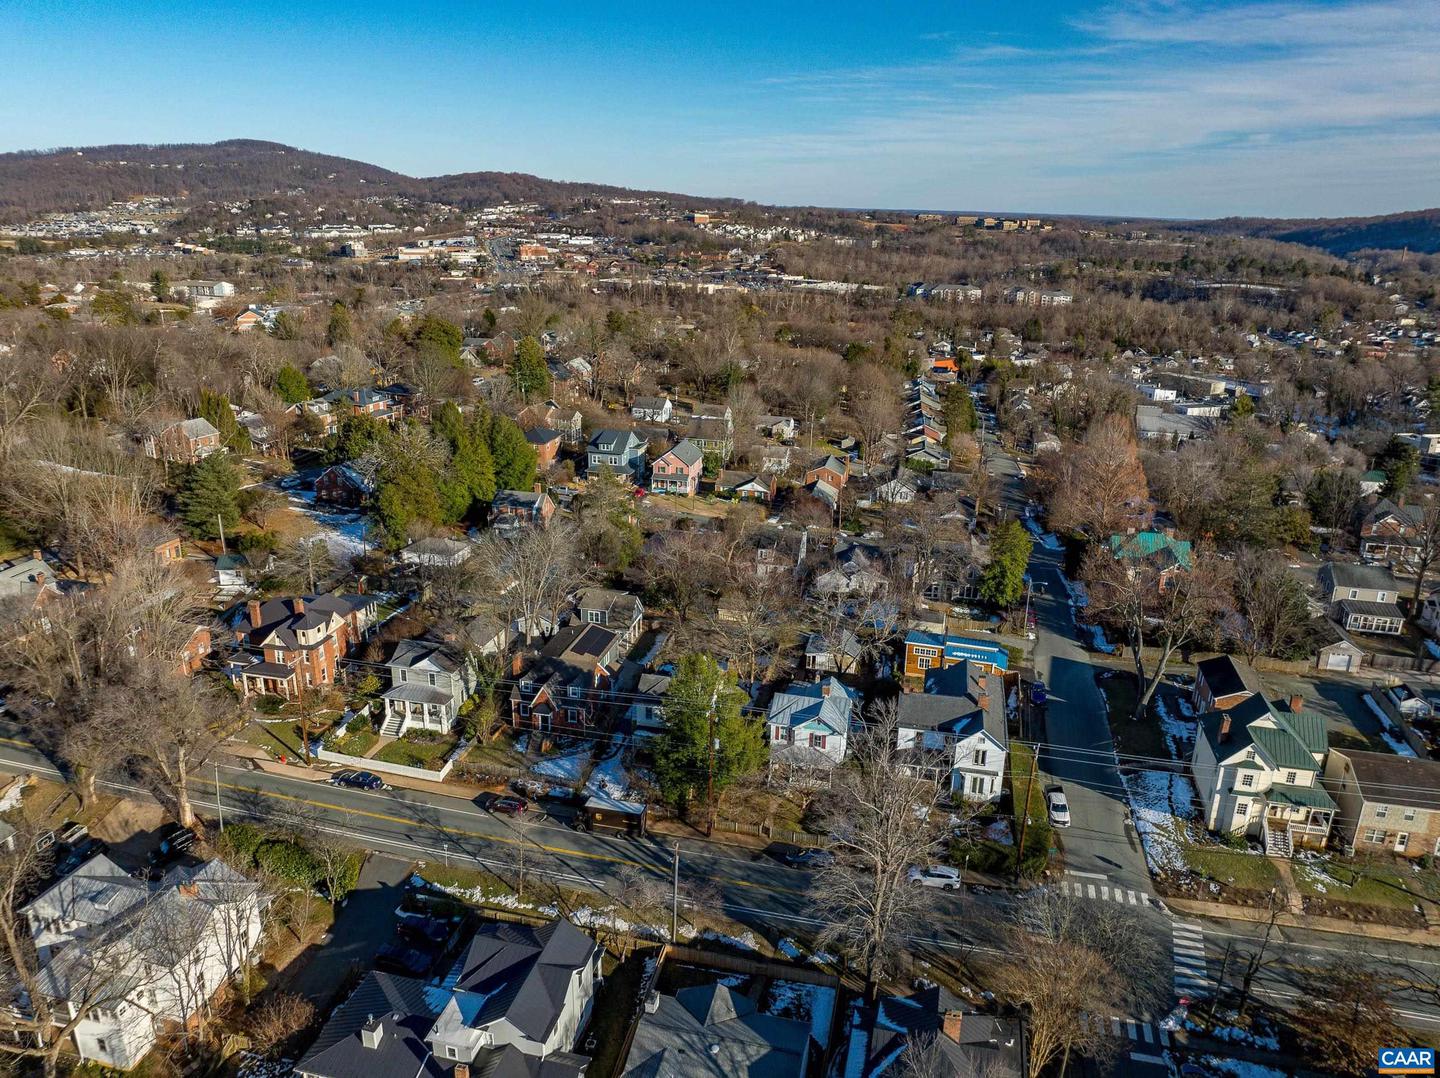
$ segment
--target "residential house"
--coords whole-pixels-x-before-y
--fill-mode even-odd
[[[595,475],[604,471],[619,472],[638,482],[642,478],[646,460],[647,441],[632,431],[601,430],[592,435],[587,447],[587,474]]]
[[[956,798],[989,803],[1001,797],[1008,746],[1003,674],[992,673],[980,665],[963,660],[951,667],[927,670],[921,693],[902,693],[897,699],[897,746],[911,771],[939,782]]]
[[[38,548],[29,555],[8,560],[0,564],[0,621],[11,624],[26,621],[60,593],[55,570],[45,562]]]
[[[704,452],[697,444],[687,438],[657,458],[651,466],[650,490],[656,493],[671,493],[688,496],[697,493],[703,468]]]
[[[852,673],[857,672],[864,650],[856,634],[847,628],[833,635],[818,632],[807,635],[804,656],[804,668],[811,673]]]
[[[548,471],[555,463],[564,438],[560,431],[546,427],[536,427],[525,431],[525,437],[528,444],[535,450],[537,467],[541,471]]]
[[[805,1078],[810,1060],[810,1023],[760,1013],[754,999],[726,985],[714,983],[683,988],[672,995],[653,993],[645,1000],[620,1076],[630,1078]]]
[[[1384,471],[1372,470],[1361,474],[1359,481],[1359,488],[1361,497],[1366,498],[1379,493],[1387,483],[1388,477]]]
[[[765,445],[760,452],[760,466],[762,472],[777,475],[788,475],[793,467],[797,453],[794,447],[787,445]]]
[[[1379,691],[1374,694],[1383,710],[1398,722],[1406,724],[1433,718],[1436,711],[1434,700],[1438,692],[1433,687],[1414,679],[1404,679]]]
[[[1270,855],[1290,856],[1295,846],[1322,847],[1337,807],[1319,779],[1328,748],[1324,718],[1302,710],[1303,701],[1295,697],[1284,710],[1273,707],[1263,694],[1256,693],[1227,710],[1207,712],[1200,717],[1191,762],[1204,825],[1213,832],[1261,838]]]
[[[673,412],[673,402],[666,396],[640,396],[633,400],[631,406],[631,415],[638,422],[665,424],[671,420]]]
[[[1146,530],[1128,534],[1118,534],[1110,536],[1107,543],[1112,555],[1127,566],[1132,573],[1142,566],[1158,574],[1158,585],[1162,590],[1176,574],[1190,569],[1193,564],[1193,547],[1189,541],[1179,540],[1164,532]]]
[[[761,577],[774,573],[786,573],[799,574],[807,557],[809,533],[807,529],[777,525],[763,525],[755,530],[751,539],[754,549],[754,566],[756,574]]]
[[[601,626],[580,623],[559,630],[546,644],[533,664],[517,676],[510,693],[511,721],[517,731],[558,734],[584,732],[596,726],[625,650],[620,634]]]
[[[1405,617],[1398,605],[1399,586],[1388,568],[1377,565],[1362,565],[1328,561],[1320,569],[1317,579],[1322,599],[1330,608],[1330,614],[1345,631],[1397,635],[1403,632]]]
[[[728,462],[734,453],[733,420],[728,406],[715,406],[697,405],[695,414],[691,420],[686,433],[687,438],[700,448],[703,454],[714,454],[722,462]]]
[[[1363,853],[1387,851],[1409,857],[1440,856],[1440,762],[1396,754],[1335,748],[1331,750],[1324,769],[1323,784],[1338,807],[1331,836],[1348,852]]]
[[[942,986],[931,985],[907,997],[881,996],[873,1006],[863,1006],[849,1026],[849,1038],[842,1070],[846,1078],[898,1078],[909,1073],[906,1051],[912,1044],[927,1051],[926,1059],[936,1058],[930,1075],[984,1075],[988,1078],[1018,1078],[1027,1073],[1024,1033],[1017,1021],[981,1013]]]
[[[215,559],[212,581],[221,592],[231,592],[243,590],[249,586],[250,563],[246,555],[237,553],[233,554],[225,553]]]
[[[1440,637],[1440,587],[1431,591],[1422,602],[1419,614],[1419,622],[1432,636]]]
[[[852,717],[859,700],[858,694],[833,677],[827,677],[816,683],[794,684],[775,693],[768,709],[766,721],[770,744],[772,766],[829,768],[842,761],[846,753]]]
[[[582,592],[577,603],[578,621],[583,624],[598,625],[611,630],[618,634],[625,649],[632,648],[639,639],[643,626],[644,607],[640,599],[629,592],[601,587],[591,587]]]
[[[559,432],[563,446],[577,450],[582,443],[583,415],[572,406],[559,404],[552,398],[540,404],[533,404],[522,410],[517,418],[520,426],[527,431],[538,428],[544,428]]]
[[[213,639],[210,625],[199,623],[192,626],[190,634],[181,649],[178,664],[178,668],[183,676],[191,676],[198,673],[213,650]]]
[[[548,493],[538,489],[533,491],[502,490],[497,493],[491,504],[491,526],[500,531],[514,531],[531,526],[547,527],[555,512],[555,505]]]
[[[722,470],[716,479],[715,490],[717,494],[740,501],[753,501],[769,505],[774,499],[776,488],[776,482],[773,475],[727,470]]]
[[[431,537],[413,541],[400,551],[400,561],[410,565],[429,567],[453,567],[463,564],[476,550],[475,544],[467,541],[443,537]]]
[[[324,395],[321,399],[330,404],[333,412],[343,415],[365,416],[383,422],[393,424],[403,417],[403,410],[392,395],[383,390],[371,387],[336,390]]]
[[[268,694],[293,699],[308,687],[328,686],[335,681],[338,661],[350,654],[367,635],[379,602],[372,596],[360,594],[342,595],[325,594],[291,598],[275,598],[263,603],[252,599],[247,605],[246,621],[236,629],[237,642],[242,650],[229,675],[239,686],[243,695]]]
[[[839,539],[834,550],[832,564],[815,575],[809,589],[814,595],[822,597],[853,596],[871,596],[882,590],[888,582],[885,552],[875,545],[847,538]]]
[[[832,454],[825,457],[811,465],[804,474],[803,485],[809,487],[816,483],[824,483],[836,490],[842,489],[849,478],[850,470],[847,462]]]
[[[337,464],[327,468],[318,475],[313,483],[316,502],[355,509],[365,506],[373,496],[376,490],[374,480],[350,464]]]
[[[172,564],[183,560],[183,546],[180,537],[169,533],[161,526],[153,530],[150,536],[152,554],[160,564]]]
[[[37,985],[67,1022],[70,1007],[83,1005],[89,1010],[69,1034],[79,1058],[109,1069],[129,1070],[151,1051],[163,1033],[190,1025],[207,1013],[216,994],[252,961],[262,932],[260,887],[219,861],[174,867],[155,883],[135,878],[100,853],[23,905],[19,911],[31,935],[39,968]]]
[[[624,729],[636,738],[647,738],[657,736],[665,730],[664,702],[672,679],[669,673],[661,671],[644,671],[639,675],[624,717]]]
[[[147,436],[144,445],[145,455],[171,463],[191,465],[222,448],[220,432],[206,418],[198,417],[172,423],[161,429],[158,433]]]
[[[789,441],[795,438],[798,433],[798,424],[795,417],[775,415],[760,415],[756,421],[756,429],[758,433],[770,438],[782,441]]]
[[[263,326],[264,320],[260,312],[253,307],[248,307],[234,316],[231,324],[235,332],[243,333],[252,331]]]
[[[1247,663],[1229,655],[1219,655],[1198,662],[1196,676],[1191,695],[1191,703],[1195,714],[1228,709],[1256,694],[1263,694],[1264,688],[1258,673]]]
[[[537,927],[507,923],[482,925],[448,974],[436,983],[371,971],[326,1022],[314,1044],[293,1070],[299,1078],[498,1078],[582,1078],[590,1059],[573,1052],[578,1036],[589,1019],[604,952],[586,933],[562,918]]]
[[[908,682],[922,683],[929,670],[948,668],[962,661],[967,661],[985,672],[1003,675],[1008,669],[1009,655],[1003,644],[997,641],[983,638],[954,636],[945,633],[916,629],[907,633],[903,645],[903,678]]]
[[[391,686],[383,695],[384,717],[379,733],[386,737],[399,737],[412,730],[447,732],[452,728],[461,706],[474,689],[473,671],[461,652],[444,642],[417,639],[398,641],[387,665]]]
[[[1361,559],[1368,563],[1397,565],[1413,571],[1420,544],[1420,537],[1424,527],[1424,514],[1416,505],[1399,505],[1388,499],[1382,498],[1363,516],[1359,531]]]

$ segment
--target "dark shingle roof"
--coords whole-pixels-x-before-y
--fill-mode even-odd
[[[1395,754],[1346,749],[1340,755],[1349,761],[1362,794],[1367,802],[1440,810],[1440,761],[1424,760]]]
[[[1220,655],[1198,662],[1197,671],[1211,691],[1212,697],[1219,698],[1243,692],[1262,695],[1264,688],[1257,672],[1248,664],[1229,655]]]

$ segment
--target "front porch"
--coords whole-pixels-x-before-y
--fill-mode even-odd
[[[243,698],[255,695],[274,695],[290,701],[299,695],[299,681],[297,671],[283,664],[264,661],[260,661],[240,669],[239,676]]]
[[[1295,848],[1322,849],[1326,844],[1337,807],[1322,788],[1276,785],[1267,791],[1265,810],[1261,820],[1261,837],[1268,856],[1292,857]]]
[[[454,703],[448,693],[426,686],[403,684],[392,688],[383,695],[385,714],[381,727],[381,735],[390,738],[399,737],[411,730],[424,730],[441,733],[448,732],[453,724],[455,716]]]

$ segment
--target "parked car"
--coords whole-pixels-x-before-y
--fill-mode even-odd
[[[435,917],[420,916],[402,918],[396,929],[401,939],[414,946],[421,947],[440,948],[449,941],[454,931],[454,926],[449,922]]]
[[[1048,817],[1052,826],[1059,827],[1068,827],[1071,823],[1071,815],[1067,799],[1061,786],[1055,785],[1045,788],[1045,798]]]
[[[912,885],[933,887],[948,890],[958,890],[962,885],[960,870],[953,867],[942,865],[934,865],[924,868],[915,865],[909,869],[907,876]]]
[[[525,798],[508,795],[496,795],[484,806],[492,813],[517,817],[528,811],[529,803]]]
[[[819,869],[832,865],[835,861],[835,856],[831,851],[818,848],[799,848],[783,853],[781,858],[784,863],[796,868]]]
[[[1030,691],[1030,701],[1032,706],[1037,707],[1041,707],[1046,705],[1048,701],[1048,692],[1047,687],[1043,680],[1037,680],[1031,684]]]
[[[62,857],[57,861],[56,868],[57,875],[63,876],[75,871],[94,856],[108,852],[107,843],[92,837],[87,837],[69,847]]]
[[[392,788],[378,776],[368,771],[352,771],[348,770],[339,772],[331,778],[330,784],[346,788],[377,791],[387,790]]]
[[[433,956],[421,950],[412,947],[399,940],[393,940],[382,947],[377,953],[374,962],[374,968],[378,971],[416,978],[422,978],[428,975],[434,961]]]
[[[176,860],[195,845],[197,838],[195,831],[177,824],[171,824],[162,830],[160,844],[149,854],[149,864],[155,867],[164,866]]]

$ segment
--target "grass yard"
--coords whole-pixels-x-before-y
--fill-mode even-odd
[[[1417,870],[1406,866],[1334,859],[1296,863],[1294,874],[1298,888],[1306,897],[1332,903],[1349,904],[1409,911],[1423,900],[1434,900],[1440,896],[1440,884],[1432,870]]]
[[[337,739],[331,747],[332,751],[359,757],[364,757],[379,740],[378,734],[367,724],[362,722],[357,724],[343,736]]]
[[[239,739],[251,745],[278,755],[284,754],[291,759],[298,759],[302,756],[299,735],[294,723],[289,721],[281,721],[263,722],[253,719],[237,735]]]
[[[1230,848],[1219,843],[1192,843],[1183,846],[1182,851],[1188,868],[1198,875],[1236,889],[1266,894],[1279,883],[1279,875],[1274,865],[1264,856]]]
[[[465,762],[478,770],[483,770],[488,766],[506,770],[525,770],[527,763],[524,756],[515,748],[513,736],[504,732],[493,740],[485,742],[475,742],[465,756]]]
[[[447,736],[431,741],[424,741],[402,738],[391,742],[374,754],[373,759],[390,763],[430,770],[439,770],[443,764],[444,758],[456,747],[457,739],[453,737]]]
[[[1171,755],[1158,722],[1154,720],[1153,707],[1144,721],[1131,720],[1138,695],[1133,674],[1121,671],[1096,680],[1107,701],[1109,721],[1117,752],[1124,756],[1166,759]]]

